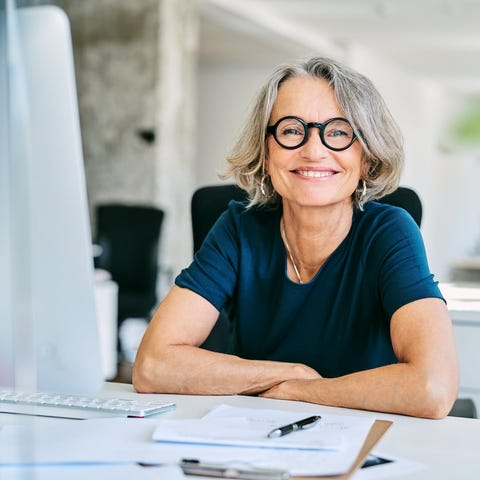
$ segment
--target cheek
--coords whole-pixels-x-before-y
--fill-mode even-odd
[[[369,167],[369,166],[365,157],[363,150],[358,142],[354,142],[359,144],[355,146],[355,150],[354,150],[359,166],[359,173],[362,178],[364,178],[367,174]]]
[[[265,162],[265,172],[271,176],[284,170],[295,161],[296,151],[294,150],[292,151],[284,149],[275,144],[270,146],[267,150],[267,154]]]
[[[368,165],[364,159],[362,151],[353,151],[352,154],[348,160],[348,164],[349,164],[351,169],[357,173],[362,178],[365,176],[368,170]]]

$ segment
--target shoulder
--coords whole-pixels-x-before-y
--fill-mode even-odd
[[[387,255],[400,250],[422,252],[424,249],[422,236],[419,228],[409,213],[405,210],[399,207],[394,206],[371,201],[366,204],[363,212],[356,211],[354,222],[355,226],[353,235],[356,240],[355,245],[371,258],[375,257],[379,261]]]
[[[405,209],[392,205],[379,203],[379,202],[372,201],[365,204],[364,211],[360,213],[361,220],[366,226],[379,227],[382,225],[387,226],[401,226],[418,228],[413,218]]]
[[[229,202],[227,210],[223,213],[221,217],[223,221],[237,226],[238,227],[246,228],[253,227],[258,228],[263,225],[267,225],[279,217],[280,213],[279,207],[272,208],[272,207],[267,208],[256,206],[248,206],[248,202],[244,201],[235,201],[233,200]]]
[[[232,200],[228,203],[227,212],[235,216],[245,216],[254,218],[257,217],[267,217],[272,215],[279,211],[280,207],[278,206],[260,206],[256,205],[250,206],[248,205],[248,201],[242,201]]]
[[[355,215],[355,221],[357,225],[357,234],[363,238],[388,240],[395,242],[401,239],[421,239],[420,229],[419,228],[410,214],[402,208],[373,201],[366,203],[363,212],[357,211]]]
[[[278,211],[256,206],[249,207],[248,202],[231,200],[229,203],[227,209],[223,212],[206,237],[206,243],[216,244],[219,249],[226,251],[228,244],[236,249],[240,248],[242,244],[247,244],[259,242],[264,240],[268,242],[274,229],[275,222],[279,215]]]

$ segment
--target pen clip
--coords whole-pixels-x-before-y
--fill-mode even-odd
[[[207,476],[217,478],[224,478],[246,480],[287,480],[291,478],[289,472],[283,470],[275,469],[256,468],[248,464],[234,462],[221,464],[222,463],[203,463],[195,459],[183,459],[180,464],[181,469],[185,475]]]

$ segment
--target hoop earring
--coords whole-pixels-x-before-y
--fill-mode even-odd
[[[273,197],[274,193],[273,190],[270,194],[267,190],[266,180],[268,176],[265,174],[264,174],[261,179],[260,186],[260,190],[263,196],[269,199],[270,199]]]
[[[366,183],[364,179],[362,179],[362,190],[359,196],[358,201],[358,206],[359,210],[363,212],[364,210],[364,200],[367,193],[367,188]]]

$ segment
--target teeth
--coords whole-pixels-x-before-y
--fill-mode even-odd
[[[333,172],[329,171],[297,171],[297,173],[303,176],[316,178],[327,177],[333,175]]]

